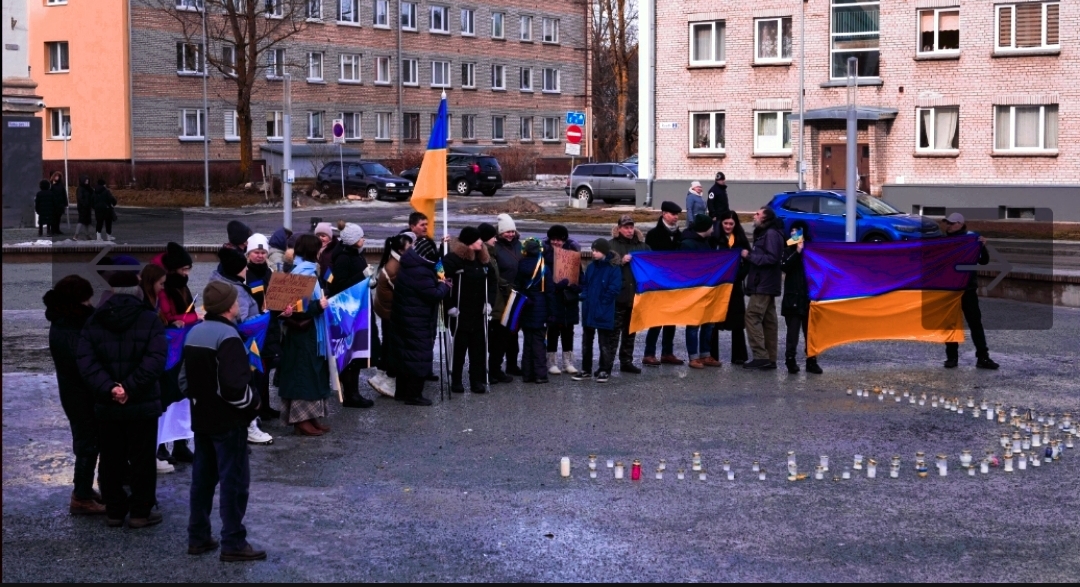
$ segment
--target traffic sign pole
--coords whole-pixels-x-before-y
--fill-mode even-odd
[[[344,178],[343,152],[344,134],[344,124],[342,119],[334,119],[332,126],[333,141],[339,145],[339,167],[342,193],[341,195],[342,199],[346,199],[345,183]]]

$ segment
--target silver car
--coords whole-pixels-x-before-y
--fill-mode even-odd
[[[566,195],[586,200],[591,204],[594,199],[600,199],[609,204],[622,200],[634,202],[636,198],[635,186],[637,177],[638,168],[637,164],[611,163],[591,163],[578,165],[574,168],[565,187]]]

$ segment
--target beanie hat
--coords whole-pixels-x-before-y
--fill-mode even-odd
[[[622,227],[628,225],[633,225],[635,224],[634,220],[632,216],[628,214],[623,214],[625,215],[620,216],[618,223],[618,227]]]
[[[436,262],[440,256],[434,242],[430,238],[424,237],[420,237],[415,241],[414,248],[419,256],[432,263]]]
[[[674,202],[668,201],[664,201],[661,206],[661,211],[664,212],[678,215],[682,212],[682,208]]]
[[[86,301],[91,299],[94,293],[93,285],[83,277],[76,275],[70,275],[65,277],[55,284],[53,288],[59,302],[66,304],[81,304]]]
[[[227,225],[228,242],[234,246],[239,247],[243,246],[247,240],[252,234],[252,230],[245,224],[237,220],[232,220]]]
[[[569,240],[569,233],[567,228],[562,225],[552,225],[547,232],[547,236],[549,240],[560,240],[565,242]]]
[[[542,250],[542,244],[536,237],[530,237],[523,244],[523,250],[526,256],[539,256]]]
[[[111,288],[138,287],[139,283],[138,271],[111,270],[113,271],[100,271],[102,276]],[[112,266],[121,266],[138,267],[142,264],[136,259],[128,255],[120,255],[116,257],[105,257],[99,263],[99,265]]]
[[[256,250],[269,251],[269,243],[266,237],[258,232],[250,236],[247,240],[246,254]]]
[[[334,236],[333,235],[333,228],[329,222],[319,222],[316,226],[313,232],[316,236],[320,234],[324,234],[330,237]]]
[[[167,271],[175,271],[183,267],[189,267],[193,265],[193,259],[183,246],[175,242],[167,243],[166,251],[161,260],[163,265]]]
[[[602,253],[606,256],[611,250],[611,246],[608,240],[601,237],[597,239],[592,243],[591,247],[593,251],[598,251]]]
[[[360,226],[354,223],[347,223],[341,233],[341,240],[345,245],[350,246],[356,245],[360,240],[364,238],[364,231]]]
[[[691,226],[691,230],[699,233],[703,233],[709,230],[713,225],[711,218],[705,214],[699,214],[694,215]]]
[[[721,181],[726,179],[725,173],[721,172],[717,172],[715,178],[716,181]]]
[[[51,185],[48,180],[41,180],[39,183],[39,189],[43,191],[48,190],[50,189]]]
[[[218,256],[220,263],[221,273],[226,276],[231,277],[235,277],[247,267],[247,260],[244,254],[239,251],[239,250],[227,247],[222,247],[218,252]]]
[[[499,234],[511,231],[517,232],[516,224],[509,214],[504,213],[497,216],[497,226]]]
[[[480,239],[486,242],[498,234],[496,227],[488,223],[482,223],[477,227],[480,235]]]
[[[203,307],[208,314],[220,315],[228,311],[236,301],[237,297],[237,291],[232,285],[219,281],[211,281],[205,287],[203,291]]]
[[[470,246],[479,240],[480,240],[480,234],[478,229],[471,226],[466,226],[459,232],[459,241],[466,246]]]

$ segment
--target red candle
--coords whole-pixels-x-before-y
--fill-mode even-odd
[[[640,460],[635,460],[632,462],[631,477],[631,481],[639,481],[641,478],[641,464]]]

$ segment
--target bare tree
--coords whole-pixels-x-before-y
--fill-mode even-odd
[[[286,40],[304,30],[307,18],[322,18],[320,3],[304,0],[140,0],[150,8],[167,12],[179,23],[186,43],[197,47],[195,55],[190,57],[196,71],[209,66],[236,84],[236,106],[240,156],[240,171],[246,178],[252,163],[252,97],[261,72],[273,75],[270,66],[279,72],[293,64],[277,59],[277,51]],[[208,48],[202,47],[203,31],[203,10],[206,10],[206,35]],[[188,57],[178,48],[178,63]]]
[[[636,104],[637,80],[637,5],[633,0],[595,0],[592,37],[593,49],[593,108],[596,119],[599,148],[599,154],[619,160],[625,159],[629,153],[629,148],[636,143],[637,130],[636,107],[631,111],[631,106]]]

